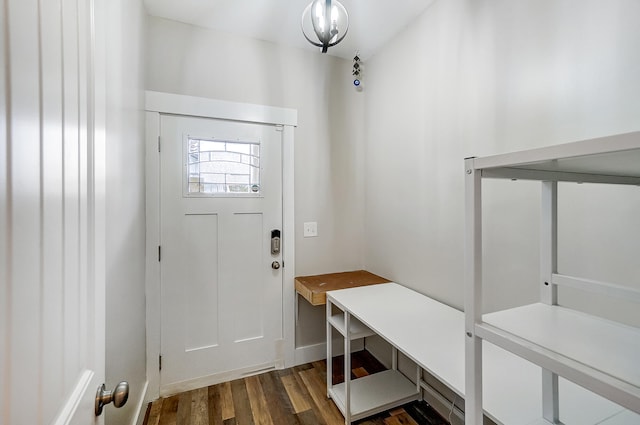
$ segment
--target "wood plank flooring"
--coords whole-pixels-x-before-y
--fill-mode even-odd
[[[154,401],[147,408],[144,425],[344,425],[344,419],[334,403],[326,395],[326,361],[319,361],[287,369],[273,371],[183,393]],[[437,414],[425,401],[413,403],[355,422],[359,425],[444,425],[449,423]],[[381,371],[386,368],[365,350],[352,355],[352,379]],[[343,356],[333,358],[333,384],[343,382]]]

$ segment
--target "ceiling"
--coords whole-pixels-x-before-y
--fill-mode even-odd
[[[169,19],[216,30],[264,40],[288,46],[302,48],[320,53],[320,48],[316,48],[306,41],[301,32],[301,17],[303,10],[312,0],[144,0],[147,11],[150,15]],[[350,27],[345,39],[336,46],[329,48],[328,54],[348,59],[352,59],[356,52],[365,60],[419,16],[434,0],[340,0],[349,13]]]

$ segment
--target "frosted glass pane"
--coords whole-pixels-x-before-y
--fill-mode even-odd
[[[260,144],[255,142],[191,139],[187,140],[187,165],[185,169],[187,173],[187,194],[200,194],[221,195],[231,193],[260,193]]]

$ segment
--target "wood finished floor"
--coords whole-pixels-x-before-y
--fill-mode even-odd
[[[335,405],[326,395],[326,361],[319,361],[287,369],[273,371],[195,390],[156,400],[148,406],[144,422],[145,425],[339,425],[344,424],[344,419]],[[355,422],[359,425],[444,425],[448,423],[424,401],[410,403],[395,409]],[[352,356],[352,379],[384,370],[384,366],[366,351],[360,351]],[[343,381],[343,357],[333,358],[333,384]]]

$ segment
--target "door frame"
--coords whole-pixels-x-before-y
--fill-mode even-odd
[[[204,98],[152,91],[145,91],[146,136],[146,328],[147,366],[148,391],[146,397],[148,401],[159,398],[160,380],[159,361],[161,342],[161,303],[160,264],[158,260],[158,250],[160,238],[160,166],[159,149],[161,149],[160,130],[160,115],[166,114],[275,125],[282,127],[282,212],[283,219],[282,256],[283,266],[282,319],[284,346],[283,360],[285,368],[293,366],[295,361],[295,323],[294,316],[295,294],[294,286],[295,266],[294,175],[294,129],[297,125],[297,110],[293,109]]]

